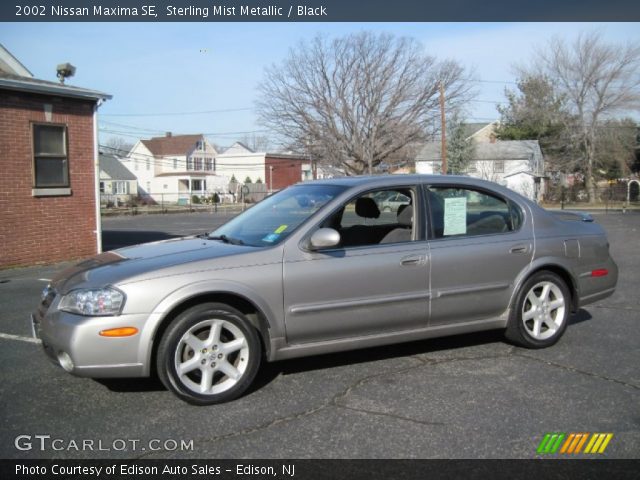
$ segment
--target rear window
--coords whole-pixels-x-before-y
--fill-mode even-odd
[[[522,213],[518,207],[511,202],[487,192],[465,187],[445,187],[433,186],[428,188],[428,196],[433,234],[434,238],[456,237],[499,234],[517,230],[522,222]]]

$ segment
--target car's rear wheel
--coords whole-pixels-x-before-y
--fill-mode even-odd
[[[570,292],[565,282],[555,273],[547,271],[542,271],[535,274],[524,283],[518,294],[510,315],[509,323],[506,332],[506,337],[514,343],[527,348],[543,348],[555,344],[566,330],[571,304]]]
[[[242,313],[226,305],[214,303],[207,303],[192,307],[181,314],[169,325],[158,346],[157,367],[159,376],[164,385],[182,399],[192,404],[206,405],[224,402],[237,398],[249,387],[257,372],[261,359],[261,346],[257,331]]]

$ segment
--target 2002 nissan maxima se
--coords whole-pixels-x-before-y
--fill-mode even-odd
[[[587,215],[549,212],[510,190],[489,182],[464,177],[403,175],[333,179],[298,184],[271,196],[211,233],[131,247],[101,254],[62,273],[44,290],[40,306],[32,316],[35,335],[39,336],[48,355],[68,372],[85,377],[132,377],[158,374],[163,383],[179,397],[194,404],[212,404],[237,398],[249,387],[262,362],[491,329],[504,329],[507,339],[523,347],[540,348],[555,344],[564,332],[571,312],[614,293],[618,274],[604,230]],[[381,203],[393,196],[393,209],[381,208]]]

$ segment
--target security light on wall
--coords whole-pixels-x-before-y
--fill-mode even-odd
[[[77,68],[69,63],[65,63],[63,64],[59,64],[56,69],[57,71],[57,76],[62,84],[64,83],[66,78],[70,77],[74,75]]]

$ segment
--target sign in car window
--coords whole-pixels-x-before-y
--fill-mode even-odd
[[[466,197],[459,197],[455,198],[444,198],[444,227],[443,236],[466,234],[467,224],[467,201]]]

